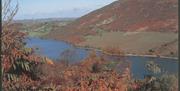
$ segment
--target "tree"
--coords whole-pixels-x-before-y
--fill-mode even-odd
[[[31,48],[26,48],[25,45],[25,38],[27,37],[25,33],[19,31],[11,28],[12,21],[18,10],[18,1],[16,0],[2,0],[2,38],[1,54],[2,72],[3,85],[3,89],[6,91],[22,90],[23,89],[19,89],[11,88],[12,84],[18,82],[20,78],[22,83],[28,80],[29,81],[31,81],[37,79],[37,78],[34,73],[36,66],[44,61],[46,62],[46,59],[38,56],[33,53],[33,49]],[[28,78],[24,80],[22,77],[24,77],[23,76]]]

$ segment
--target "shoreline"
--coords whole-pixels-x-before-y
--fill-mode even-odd
[[[159,58],[169,59],[173,59],[178,61],[178,57],[171,57],[159,55],[153,55],[143,54],[145,55],[141,54],[130,54],[132,53],[128,54],[119,55],[121,54],[115,54],[109,53],[103,50],[103,49],[91,47],[80,46],[80,45],[73,43],[67,41],[62,39],[63,40],[61,40],[50,38],[45,37],[44,39],[51,39],[57,41],[61,41],[71,45],[78,48],[82,48],[86,50],[93,50],[101,52],[108,55],[121,56],[130,56],[139,57],[137,56],[142,57],[146,57]]]
[[[142,57],[147,57],[158,58],[171,59],[178,60],[178,57],[172,57],[157,55],[152,55],[144,54],[146,55],[138,54],[122,54],[124,55],[119,54],[115,54],[109,53],[101,49],[91,47],[89,48],[81,46],[73,45],[75,44],[69,43],[71,44],[78,48],[82,48],[88,50],[93,50],[101,52],[108,55],[119,56],[130,56],[139,57],[137,56]]]

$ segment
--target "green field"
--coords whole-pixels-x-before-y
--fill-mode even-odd
[[[26,32],[27,32],[29,36],[34,37],[40,37],[45,35],[49,33],[52,29],[52,27],[47,25],[42,25],[44,26],[41,26],[35,29],[25,28],[27,30],[22,30]]]
[[[51,32],[49,31],[58,30],[62,27],[65,26],[69,23],[70,23],[75,19],[66,19],[62,20],[64,19],[57,20],[59,19],[55,20],[48,19],[44,19],[40,20],[26,20],[22,21],[24,20],[17,22],[22,24],[20,32],[21,31],[28,33],[29,36],[34,37],[42,37],[47,35]]]

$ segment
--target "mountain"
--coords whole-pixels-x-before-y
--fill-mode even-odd
[[[170,31],[177,32],[178,24],[178,0],[118,0],[120,1],[116,1],[111,4],[92,12],[80,18],[74,22],[68,25],[67,28],[68,30],[81,31],[79,30],[84,31],[95,30],[95,32],[97,28],[108,31],[156,31]]]
[[[55,31],[52,31],[48,36],[53,38],[56,39],[66,40],[70,42],[74,42],[75,41],[79,42],[83,41],[84,36],[97,34],[98,30],[109,31],[121,31],[125,32],[138,31],[145,31],[166,32],[177,32],[178,30],[178,0],[118,0],[106,6],[92,12],[88,13],[88,14],[81,17],[73,22],[69,24],[65,27]]]

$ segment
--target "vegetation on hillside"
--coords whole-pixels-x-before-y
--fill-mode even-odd
[[[3,15],[2,22],[3,20],[2,31],[2,48],[1,52],[2,62],[2,71],[3,89],[6,91],[14,90],[18,90],[16,86],[21,86],[18,84],[23,84],[25,89],[25,85],[30,84],[34,81],[39,79],[38,78],[34,73],[34,70],[38,64],[44,63],[51,60],[46,60],[43,58],[33,54],[33,49],[31,48],[26,48],[25,46],[25,42],[26,34],[21,32],[17,30],[12,30],[14,29],[10,28],[9,27],[12,22],[13,18],[17,12],[18,8],[18,4],[13,8],[12,0],[3,0],[3,7],[2,11]],[[20,89],[22,90],[24,89]]]
[[[177,76],[171,75],[164,75],[160,77],[156,78],[152,76],[147,76],[145,79],[141,80],[131,78],[130,66],[129,64],[122,66],[122,62],[118,60],[119,61],[108,60],[103,56],[97,56],[95,52],[92,52],[86,59],[79,63],[70,65],[67,63],[63,63],[63,61],[59,62],[53,62],[47,58],[45,58],[35,55],[32,48],[26,48],[25,45],[26,44],[25,39],[27,36],[26,34],[20,31],[12,29],[13,28],[9,27],[15,14],[16,14],[18,9],[18,5],[13,9],[11,5],[12,0],[3,0],[3,15],[2,44],[2,55],[1,53],[2,61],[2,69],[3,87],[3,91],[178,91]],[[113,51],[116,49],[110,48],[106,49],[112,53],[124,55],[121,50]],[[70,59],[64,58],[64,62]],[[152,68],[150,64],[149,68]]]
[[[96,10],[81,17],[70,23],[65,26],[60,30],[51,31],[46,37],[49,38],[66,41],[77,45],[89,47],[105,49],[107,47],[112,46],[116,46],[124,50],[126,54],[149,55],[153,55],[169,57],[176,57],[177,59],[178,53],[178,37],[178,15],[178,0],[158,0],[154,1],[150,0],[118,0],[106,6]]]

